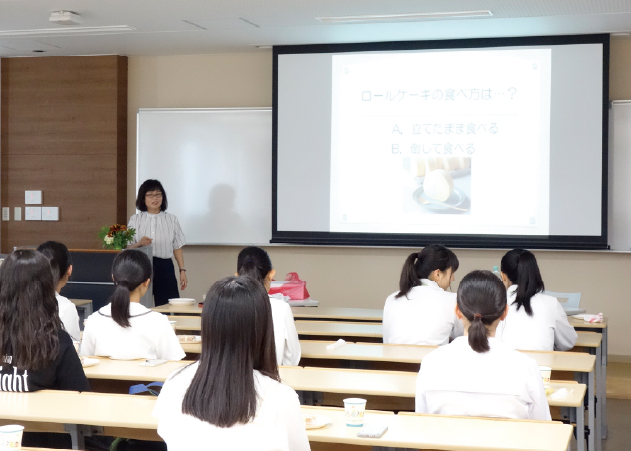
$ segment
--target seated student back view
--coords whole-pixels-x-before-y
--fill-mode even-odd
[[[452,251],[440,245],[428,245],[420,252],[409,255],[404,263],[399,284],[399,291],[392,294],[386,299],[383,315],[383,342],[393,344],[436,345],[448,344],[449,339],[462,335],[462,323],[455,317],[456,295],[446,290],[454,279],[453,275],[458,268],[459,264],[457,257]]]
[[[149,310],[138,302],[146,292],[151,278],[151,264],[146,254],[137,250],[126,250],[117,255],[113,263],[112,274],[116,288],[110,303],[93,314],[86,320],[80,354],[86,356],[104,356],[116,359],[152,359],[181,360],[185,354],[174,331],[170,325],[168,317],[160,313]]]

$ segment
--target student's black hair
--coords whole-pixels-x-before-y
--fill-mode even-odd
[[[532,317],[533,313],[530,301],[535,294],[542,292],[545,288],[535,256],[530,251],[522,249],[513,249],[505,254],[501,261],[501,271],[507,276],[511,283],[517,284],[516,297],[514,302],[517,306],[516,310],[518,310],[523,306],[527,314]]]
[[[11,364],[20,369],[29,370],[40,370],[48,367],[56,358],[59,352],[59,330],[63,328],[58,311],[58,305],[55,295],[55,286],[50,264],[46,257],[35,250],[24,249],[15,251],[6,258],[0,267],[0,356],[11,356]]]
[[[457,304],[462,314],[466,317],[470,324],[468,332],[468,343],[475,352],[482,353],[490,349],[488,341],[488,326],[502,316],[505,311],[507,301],[506,288],[498,277],[489,271],[476,270],[469,273],[460,282],[457,294]]]
[[[203,307],[201,328],[202,348],[198,368],[184,397],[182,405],[182,412],[219,427],[230,427],[236,424],[246,424],[256,416],[257,396],[254,375],[254,370],[279,382],[280,380],[276,358],[270,301],[261,283],[247,276],[225,278],[213,284],[208,293]]]
[[[252,246],[243,249],[239,254],[237,260],[237,273],[241,276],[249,276],[262,283],[264,283],[265,279],[269,272],[273,269],[271,259],[266,251],[258,247]]]
[[[132,249],[123,251],[115,257],[112,268],[112,275],[116,289],[110,298],[112,319],[122,327],[130,327],[130,293],[152,276],[152,268],[151,263],[147,255],[141,251]]]
[[[136,207],[139,211],[146,212],[147,208],[145,201],[145,197],[148,191],[160,191],[162,194],[162,202],[160,208],[161,212],[167,210],[168,206],[167,195],[162,185],[158,180],[153,179],[149,179],[144,181],[139,188],[137,197],[136,202]]]
[[[64,277],[72,263],[71,255],[67,247],[61,243],[53,241],[47,241],[36,248],[41,253],[49,260],[53,274],[53,278],[55,285]]]
[[[420,279],[427,279],[431,273],[437,269],[443,271],[450,269],[455,273],[459,266],[459,262],[455,254],[449,249],[441,245],[427,245],[421,252],[410,254],[404,263],[400,278],[399,287],[400,291],[394,298],[406,296],[413,287],[420,285]]]

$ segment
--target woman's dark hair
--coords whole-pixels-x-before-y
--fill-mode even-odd
[[[53,241],[47,241],[36,248],[41,253],[49,260],[53,275],[53,278],[55,285],[64,277],[72,263],[72,261],[70,253],[65,245],[61,243]]]
[[[257,396],[254,377],[254,370],[279,382],[280,380],[276,359],[270,302],[267,293],[259,282],[249,277],[239,276],[225,278],[213,284],[208,293],[203,307],[201,328],[202,350],[198,368],[184,397],[182,405],[182,412],[219,427],[230,427],[238,423],[246,424],[256,416]]]
[[[544,291],[544,284],[537,263],[535,256],[530,251],[522,249],[515,249],[506,253],[501,260],[501,271],[507,276],[511,283],[517,284],[516,297],[514,302],[517,306],[516,310],[518,310],[523,306],[528,316],[533,316],[530,300],[537,293]]]
[[[149,179],[143,182],[139,188],[137,197],[136,202],[136,207],[139,211],[146,212],[147,208],[145,201],[145,197],[148,191],[160,191],[162,194],[162,203],[160,208],[161,212],[167,210],[168,206],[167,196],[165,191],[162,185],[158,180],[153,179]]]
[[[266,251],[258,247],[252,246],[244,248],[239,254],[237,261],[237,273],[241,276],[248,276],[263,283],[269,272],[273,269],[270,257]]]
[[[131,326],[129,321],[130,315],[130,293],[147,280],[151,278],[152,272],[152,268],[151,263],[148,257],[144,252],[132,249],[133,250],[126,250],[117,255],[113,263],[112,270],[112,274],[115,286],[115,290],[110,299],[112,319],[123,328]]]
[[[420,279],[427,279],[431,273],[437,269],[443,271],[450,269],[454,272],[459,268],[459,262],[456,256],[452,251],[441,245],[428,245],[421,251],[417,253],[413,253],[408,256],[403,266],[399,284],[400,291],[394,298],[406,296],[413,287],[420,285]]]
[[[40,370],[49,366],[59,354],[59,330],[63,328],[58,312],[58,305],[55,295],[55,286],[50,263],[45,256],[34,250],[16,250],[6,258],[0,267],[0,358],[12,356],[10,363],[20,369],[31,370]]]
[[[498,277],[489,271],[476,270],[469,273],[460,282],[457,294],[457,303],[460,310],[470,323],[468,334],[468,343],[475,352],[482,353],[490,349],[488,341],[488,326],[502,316],[505,311],[507,300],[506,289]]]

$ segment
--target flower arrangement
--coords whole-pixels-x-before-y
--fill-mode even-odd
[[[103,248],[108,249],[117,249],[119,250],[124,248],[132,241],[136,231],[132,228],[128,229],[126,225],[116,224],[115,225],[102,227],[98,235],[99,239],[103,240]]]

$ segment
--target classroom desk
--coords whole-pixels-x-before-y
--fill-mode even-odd
[[[383,309],[348,308],[334,307],[325,307],[311,308],[293,307],[292,311],[294,318],[305,319],[320,319],[351,321],[364,321],[377,322],[381,323],[383,319]]]
[[[568,317],[569,323],[578,331],[588,331],[602,334],[602,345],[600,351],[600,368],[597,376],[600,380],[598,391],[598,397],[600,406],[598,408],[601,412],[601,432],[604,439],[607,437],[606,404],[606,387],[607,367],[608,345],[608,318],[605,317],[602,323],[589,323],[577,318],[572,317]],[[594,349],[594,354],[598,351]]]
[[[368,323],[339,322],[337,321],[305,321],[297,320],[295,324],[298,335],[309,335],[333,337],[376,338],[381,339],[383,335],[383,328],[382,324]]]
[[[145,359],[133,360],[115,360],[107,358],[91,357],[99,360],[98,364],[84,368],[84,373],[88,379],[100,379],[151,382],[155,381],[164,382],[169,375],[174,371],[186,365],[193,363],[192,361],[169,361],[163,364],[153,367],[139,366]]]
[[[572,433],[572,426],[553,422],[543,422],[470,418],[424,415],[394,415],[390,412],[366,412],[365,422],[388,423],[389,431],[380,439],[357,438],[357,429],[345,427],[344,410],[339,408],[301,407],[302,413],[325,415],[332,419],[332,424],[321,429],[307,430],[307,435],[310,441],[361,445],[377,447],[414,448],[425,448],[460,451],[509,450],[563,451],[567,449]],[[59,426],[65,424],[72,429],[73,445],[81,445],[80,425],[89,425],[113,428],[119,432],[123,429],[128,431],[155,435],[158,419],[150,416],[156,401],[155,397],[50,391],[31,393],[0,392],[0,418],[17,422],[26,422],[34,426],[51,423]],[[501,434],[497,434],[499,421],[501,421]]]
[[[172,315],[176,314],[195,315],[201,315],[202,311],[202,307],[200,307],[198,303],[195,303],[191,305],[177,305],[167,304],[157,307],[150,308],[152,310],[158,312]]]
[[[171,320],[176,321],[175,328],[176,331],[180,330],[199,332],[201,329],[201,316],[174,316]]]

